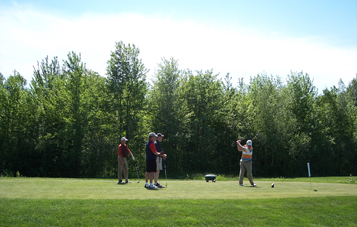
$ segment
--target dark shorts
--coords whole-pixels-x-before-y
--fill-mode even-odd
[[[147,166],[147,170],[145,171],[150,172],[156,172],[157,170],[156,163],[156,159],[154,160],[146,160]]]

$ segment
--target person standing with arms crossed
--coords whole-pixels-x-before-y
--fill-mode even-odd
[[[122,173],[124,172],[125,183],[131,183],[128,179],[128,170],[127,159],[127,155],[129,152],[133,160],[135,160],[135,158],[132,153],[128,148],[126,144],[126,142],[129,140],[124,137],[122,137],[121,140],[121,142],[118,147],[118,153],[117,151],[118,159],[118,184],[124,184],[124,182],[122,180]]]
[[[167,156],[161,157],[157,156],[156,160],[156,164],[157,170],[154,175],[154,180],[155,184],[153,184],[159,188],[160,188],[164,187],[158,183],[159,173],[160,175],[160,170],[162,170],[162,162],[163,158],[165,161],[166,157]],[[156,150],[162,154],[164,154],[164,152],[160,143],[161,142],[162,142],[164,135],[163,135],[160,133],[158,133],[157,136],[157,138],[155,142],[154,141]]]
[[[155,146],[154,142],[156,141],[157,136],[154,132],[150,132],[148,137],[150,138],[146,144],[146,156],[147,170],[147,174],[145,174],[145,182],[146,180],[145,188],[152,189],[157,189],[157,186],[153,185],[153,180],[154,174],[157,170],[156,164],[156,160],[157,156],[165,157],[166,159],[166,154],[162,154],[159,152],[157,152]],[[148,184],[148,180],[150,180],[150,185]]]
[[[252,141],[250,140],[247,141],[246,145],[242,146],[241,144],[241,140],[239,140],[235,142],[237,142],[237,145],[238,151],[242,152],[242,156],[240,160],[240,166],[239,181],[239,185],[242,186],[243,186],[243,182],[245,170],[247,170],[247,176],[251,185],[254,187],[256,187],[256,185],[253,181],[252,170],[252,158],[253,152]]]

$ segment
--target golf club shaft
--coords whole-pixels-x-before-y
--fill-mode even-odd
[[[140,182],[137,168],[137,167],[135,163],[135,167],[137,174],[138,180],[137,184],[138,183]]]
[[[167,178],[166,165],[164,165],[165,169],[165,174],[166,184],[166,188],[167,186]]]
[[[257,137],[261,135],[259,134],[254,135],[253,137],[247,137],[243,139],[241,139],[242,141],[247,140],[249,140],[251,138],[251,140],[253,140],[257,138]]]

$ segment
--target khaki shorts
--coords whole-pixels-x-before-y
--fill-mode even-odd
[[[157,171],[158,170],[162,170],[162,157],[157,157],[156,162]]]

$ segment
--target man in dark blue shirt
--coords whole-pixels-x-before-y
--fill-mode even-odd
[[[166,159],[166,157],[161,157],[157,156],[156,160],[156,164],[157,170],[155,174],[154,175],[154,180],[155,184],[153,184],[159,188],[162,188],[162,184],[161,186],[158,182],[158,180],[160,172],[161,169],[162,171],[162,162],[163,158]],[[160,143],[161,142],[162,142],[164,135],[163,135],[160,133],[158,133],[157,136],[157,138],[155,142],[155,146],[156,150],[162,154],[164,154],[162,147]]]
[[[153,186],[153,181],[154,173],[155,173],[157,169],[156,164],[156,157],[159,156],[165,156],[166,159],[166,154],[160,154],[162,153],[156,151],[155,145],[154,143],[156,140],[157,136],[154,132],[150,132],[148,137],[150,138],[146,144],[146,155],[147,171],[145,175],[145,182],[146,180],[145,188],[154,189],[158,188],[154,185]],[[148,178],[150,181],[150,186],[148,183]]]

